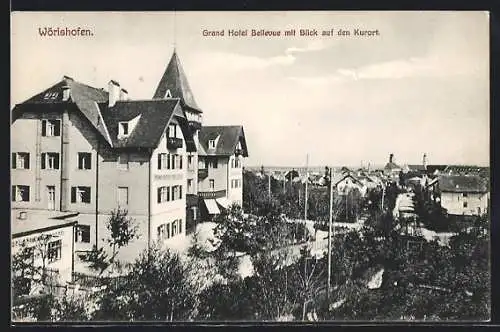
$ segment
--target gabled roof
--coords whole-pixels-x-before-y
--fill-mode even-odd
[[[156,148],[162,136],[171,120],[175,117],[179,120],[179,115],[183,114],[179,104],[179,99],[167,99],[163,100],[137,100],[117,101],[113,107],[108,107],[108,103],[100,104],[104,120],[107,125],[114,147],[125,148]],[[118,139],[118,128],[119,122],[129,121],[141,115],[137,124],[128,137],[122,139]],[[187,126],[187,122],[179,123],[187,142],[193,138]]]
[[[24,110],[30,110],[43,112],[46,108],[39,108],[38,105],[45,105],[48,107],[58,107],[73,102],[85,117],[110,145],[112,144],[105,124],[102,120],[102,115],[96,103],[108,102],[108,93],[102,89],[98,89],[76,81],[65,75],[61,81],[52,86],[22,103],[15,106],[12,115],[13,120],[17,119]],[[69,101],[62,101],[63,91],[63,87],[69,87],[70,91],[70,97]]]
[[[354,180],[354,182],[356,182],[361,185],[363,185],[356,177],[349,173],[343,172],[345,173],[341,173],[334,175],[332,181],[334,186],[335,185],[336,185],[343,180],[348,177]]]
[[[26,110],[43,112],[51,108],[60,110],[64,107],[76,107],[109,144],[111,147],[122,148],[157,148],[160,139],[171,119],[175,117],[181,128],[185,138],[188,151],[196,151],[196,147],[186,119],[178,98],[173,99],[139,100],[118,100],[113,107],[108,107],[108,92],[83,84],[65,76],[62,81],[56,84],[15,107],[13,111],[13,121],[17,118]],[[118,139],[118,122],[129,121],[140,115],[140,119],[131,134],[126,139]],[[62,92],[65,86],[70,88],[70,97],[68,101],[62,101]],[[39,107],[42,103],[45,107]]]
[[[485,182],[481,177],[474,175],[440,175],[438,178],[439,188],[441,192],[454,192],[477,193],[484,193],[488,192],[487,184]]]
[[[186,75],[183,69],[176,52],[175,49],[167,67],[155,91],[153,98],[158,99],[167,98],[167,91],[169,91],[170,89],[171,97],[176,98],[180,98],[182,106],[194,111],[201,113],[202,112],[195,100],[187,79]]]
[[[203,126],[199,133],[199,142],[205,155],[212,155],[229,156],[234,154],[238,143],[240,141],[242,149],[242,154],[244,157],[248,157],[248,152],[244,133],[243,126],[239,125],[237,126]],[[210,140],[217,140],[215,149],[209,149],[208,144]]]
[[[473,174],[478,175],[487,173],[489,171],[489,167],[474,166],[464,165],[449,165],[444,169],[443,173],[454,174]]]

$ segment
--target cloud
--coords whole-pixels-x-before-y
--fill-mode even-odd
[[[327,46],[321,39],[317,39],[315,40],[310,42],[304,47],[290,47],[285,50],[285,54],[303,53],[307,52],[318,51],[325,49]]]
[[[199,53],[193,63],[201,63],[203,66],[195,66],[194,70],[198,72],[215,71],[219,69],[223,70],[225,72],[234,72],[250,70],[259,70],[274,66],[288,66],[293,64],[296,60],[295,56],[289,54],[270,57],[259,57],[227,52],[206,52],[202,53]]]

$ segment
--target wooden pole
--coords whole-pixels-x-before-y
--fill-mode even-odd
[[[307,154],[306,159],[306,172],[305,191],[305,196],[304,200],[305,204],[304,217],[304,240],[306,239],[307,235],[307,229],[306,225],[307,219],[308,199],[308,183],[309,177],[308,170],[309,158],[309,154]]]
[[[333,210],[333,172],[333,168],[330,168],[330,200],[329,205],[330,203],[329,212],[329,217],[328,240],[328,265],[327,292],[327,301],[329,305],[329,303],[331,288],[331,261],[332,239],[332,232]]]
[[[271,173],[269,173],[268,176],[268,189],[269,199],[271,199]]]

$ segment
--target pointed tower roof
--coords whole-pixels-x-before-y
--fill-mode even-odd
[[[175,49],[169,63],[155,91],[153,98],[180,98],[182,106],[188,107],[190,109],[202,113],[202,112],[195,100],[184,71],[182,67]]]

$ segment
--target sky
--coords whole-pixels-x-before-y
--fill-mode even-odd
[[[106,88],[110,78],[118,81],[132,99],[151,99],[175,47],[197,103],[204,111],[204,125],[243,125],[249,152],[245,165],[303,166],[309,154],[309,165],[337,165],[384,164],[392,152],[397,163],[419,164],[426,152],[429,164],[466,164],[489,165],[489,17],[487,12],[320,12],[313,12],[32,12],[13,12],[11,24],[11,101],[12,107],[58,82],[65,75],[92,86]],[[59,37],[40,36],[39,28],[89,28],[93,36]],[[274,37],[250,36],[251,29],[281,31],[295,29],[298,35]],[[249,37],[228,37],[228,29],[248,29]],[[354,29],[378,31],[375,36],[354,36]],[[320,36],[299,36],[299,29],[317,30]],[[203,36],[204,30],[226,32],[224,37]],[[338,29],[351,31],[351,36],[337,36]],[[321,31],[334,29],[334,36],[321,36]]]

